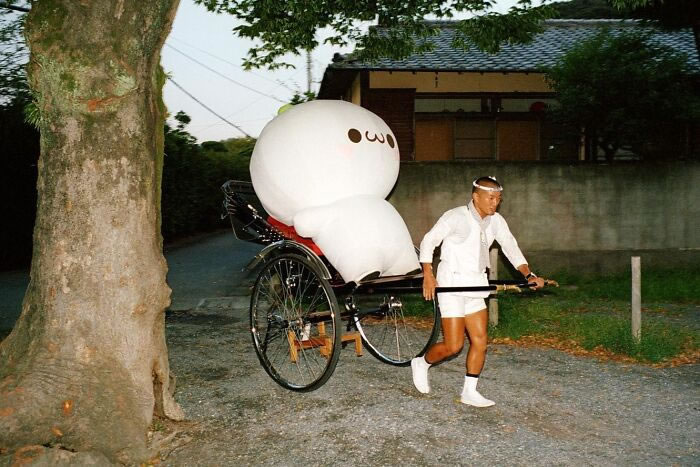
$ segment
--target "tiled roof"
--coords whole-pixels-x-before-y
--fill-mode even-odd
[[[493,55],[480,51],[475,46],[466,51],[453,48],[451,44],[455,33],[454,22],[434,22],[440,29],[440,34],[430,39],[435,43],[435,50],[421,55],[413,55],[403,60],[381,59],[375,62],[361,62],[348,59],[330,64],[328,69],[358,69],[406,71],[537,71],[540,67],[553,65],[557,59],[578,43],[593,36],[602,27],[609,27],[613,33],[623,28],[642,27],[636,20],[563,20],[549,20],[545,22],[545,31],[537,35],[531,43],[522,45],[504,45],[498,53]],[[685,29],[674,31],[656,31],[653,36],[654,41],[671,47],[677,51],[687,54],[691,67],[700,72],[700,65],[692,30]]]

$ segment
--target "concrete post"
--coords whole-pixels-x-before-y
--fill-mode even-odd
[[[634,255],[631,259],[631,309],[632,315],[631,319],[632,335],[636,342],[640,342],[641,336],[641,270],[640,257]]]
[[[496,294],[492,294],[489,299],[488,309],[489,319],[489,323],[493,326],[498,326],[498,300]],[[498,277],[498,248],[492,248],[489,253],[490,257],[489,280],[496,280]]]

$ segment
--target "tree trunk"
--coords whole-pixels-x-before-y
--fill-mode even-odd
[[[181,420],[183,413],[173,398],[164,332],[164,310],[169,304],[170,291],[165,281],[167,268],[162,252],[159,220],[164,110],[161,97],[164,76],[159,67],[160,52],[175,15],[179,0],[43,0],[33,3],[26,26],[31,55],[28,74],[40,110],[41,150],[38,171],[38,201],[30,282],[22,307],[22,313],[11,334],[0,345],[0,448],[11,450],[30,445],[58,446],[73,451],[98,451],[116,462],[133,463],[146,459],[146,433],[154,413]],[[17,453],[43,452],[39,446],[36,450],[18,449]]]

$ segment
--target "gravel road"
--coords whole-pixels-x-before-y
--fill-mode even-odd
[[[172,436],[160,453],[165,465],[502,465],[700,465],[700,364],[660,369],[573,356],[554,350],[491,345],[480,387],[484,395],[498,402],[493,408],[477,409],[457,403],[462,384],[464,354],[430,370],[432,393],[420,395],[412,386],[410,369],[384,365],[369,355],[356,357],[350,345],[343,350],[334,376],[317,391],[303,394],[287,391],[276,385],[258,363],[248,332],[247,309],[217,309],[214,314],[168,313],[167,332],[172,367],[178,377],[176,397],[186,412],[188,422],[165,425],[154,437]]]
[[[700,465],[700,365],[661,369],[577,357],[553,350],[491,345],[479,390],[498,403],[494,408],[477,409],[457,403],[463,380],[463,355],[430,370],[432,394],[422,395],[412,387],[410,369],[383,365],[368,354],[358,359],[350,345],[342,353],[336,372],[321,389],[307,394],[289,392],[274,384],[259,364],[249,337],[246,298],[236,296],[234,285],[243,281],[240,269],[255,253],[250,246],[236,242],[228,231],[166,252],[170,267],[168,279],[173,289],[173,303],[166,322],[171,365],[178,378],[176,397],[189,419],[181,423],[155,423],[154,446],[164,439],[160,452],[164,465],[437,465]],[[0,274],[0,334],[14,324],[26,283],[26,272]]]

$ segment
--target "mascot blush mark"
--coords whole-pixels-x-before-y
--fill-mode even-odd
[[[392,131],[382,119],[362,107],[343,101],[322,100],[296,105],[273,119],[261,132],[252,155],[250,167],[252,182],[262,204],[271,216],[284,224],[293,225],[300,235],[311,238],[323,251],[326,257],[346,281],[358,281],[370,274],[390,275],[407,273],[420,268],[408,230],[398,212],[385,200],[397,180],[399,167],[399,149]]]

